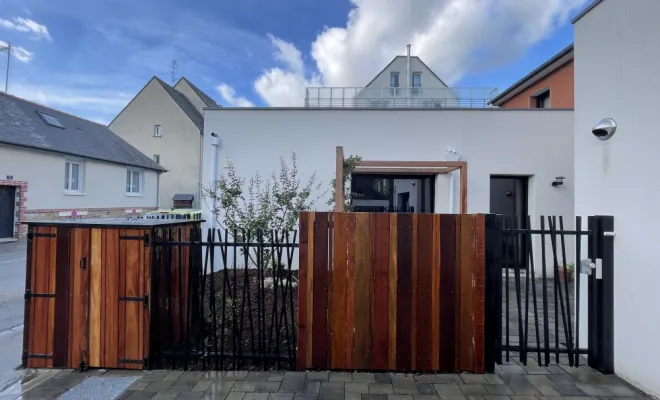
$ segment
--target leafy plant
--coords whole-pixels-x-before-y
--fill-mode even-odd
[[[353,171],[362,159],[362,156],[351,155],[343,160],[343,174],[342,178],[344,191],[344,202],[346,211],[352,211],[353,209],[351,202],[352,199],[356,194],[351,191],[350,179]],[[331,182],[331,198],[326,204],[334,208],[337,194],[335,193],[336,177]]]

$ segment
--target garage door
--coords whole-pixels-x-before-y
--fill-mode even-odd
[[[0,186],[0,238],[13,237],[14,233],[15,191],[15,187],[4,186]]]

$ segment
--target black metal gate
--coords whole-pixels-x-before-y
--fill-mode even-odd
[[[563,217],[541,216],[538,221],[497,215],[487,215],[486,224],[486,368],[492,370],[495,364],[517,359],[521,364],[534,363],[544,367],[552,363],[580,366],[586,354],[588,365],[605,373],[613,373],[613,217],[603,216],[587,217],[588,224],[584,228],[582,217],[576,217],[575,221],[566,221]],[[586,319],[581,308],[586,300],[588,335],[580,331],[579,321]],[[582,298],[580,288],[587,279],[587,298]],[[514,251],[503,251],[512,247]]]

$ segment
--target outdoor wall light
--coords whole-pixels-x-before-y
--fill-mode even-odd
[[[563,185],[565,177],[561,176],[557,176],[553,182],[552,181],[552,186],[554,187],[558,187]]]
[[[602,120],[596,125],[592,129],[592,134],[600,140],[607,140],[613,136],[617,128],[617,124],[615,120],[611,118],[606,118]]]

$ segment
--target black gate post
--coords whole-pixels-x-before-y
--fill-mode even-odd
[[[610,216],[595,216],[589,218],[589,228],[591,232],[589,239],[589,258],[596,264],[596,268],[589,277],[588,282],[588,365],[606,374],[614,374],[614,248],[614,218]]]
[[[485,349],[485,372],[494,372],[495,366],[495,362],[501,362],[501,344],[499,342],[502,320],[501,303],[501,294],[502,278],[501,265],[499,257],[499,250],[501,247],[501,227],[499,223],[501,217],[494,214],[487,214],[485,217],[485,224],[486,228],[485,237]]]

